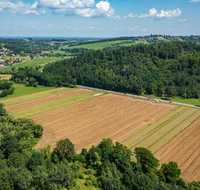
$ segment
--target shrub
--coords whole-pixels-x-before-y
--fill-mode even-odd
[[[8,81],[0,81],[0,97],[4,97],[13,93],[14,91],[13,83]]]
[[[53,160],[56,161],[62,161],[66,159],[67,160],[72,160],[74,158],[75,154],[75,150],[74,146],[70,140],[68,139],[64,139],[66,140],[62,140],[58,142],[56,147],[53,152],[52,157],[53,155]]]

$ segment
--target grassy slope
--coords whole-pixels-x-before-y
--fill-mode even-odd
[[[8,96],[4,98],[1,99],[5,100],[10,98],[17,97],[27,95],[33,94],[39,92],[47,91],[48,90],[53,89],[53,87],[45,87],[41,86],[35,87],[28,87],[22,84],[14,84],[15,90],[13,94]]]
[[[68,47],[67,48],[73,49],[78,48],[82,48],[89,49],[98,50],[109,47],[125,46],[130,46],[135,44],[138,43],[145,43],[141,41],[138,41],[138,42],[131,40],[115,40],[111,41],[101,41],[92,43],[88,43],[74,46]]]
[[[188,99],[181,97],[170,97],[172,98],[168,98],[170,99],[166,101],[178,102],[177,103],[189,104],[195,106],[200,106],[200,98],[186,98]],[[163,100],[162,97],[158,97],[153,95],[147,95],[145,96],[151,99],[158,100]]]
[[[187,99],[176,97],[172,99],[173,101],[183,103],[189,104],[197,106],[200,106],[200,99]]]

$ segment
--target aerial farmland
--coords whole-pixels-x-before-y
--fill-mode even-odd
[[[200,109],[155,102],[146,100],[136,99],[128,96],[109,93],[103,91],[77,88],[42,88],[31,94],[20,94],[5,98],[1,100],[5,105],[7,110],[13,115],[18,118],[24,117],[32,119],[37,123],[42,125],[44,129],[44,133],[36,147],[38,149],[48,146],[54,147],[59,140],[69,138],[75,145],[77,152],[84,148],[88,148],[100,142],[102,138],[110,138],[123,144],[132,149],[139,147],[144,147],[149,149],[163,162],[176,161],[183,171],[184,177],[188,180],[199,180],[200,159],[199,155],[200,137]]]

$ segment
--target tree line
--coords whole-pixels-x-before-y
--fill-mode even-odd
[[[14,73],[13,78],[16,81],[21,82],[54,86],[71,85],[84,85],[123,92],[126,92],[139,95],[153,95],[161,97],[169,97],[178,96],[186,98],[200,98],[200,45],[189,41],[181,41],[173,40],[171,41],[158,41],[154,43],[144,44],[140,44],[130,47],[123,47],[109,48],[97,51],[84,51],[73,58],[47,65],[42,72],[31,70],[27,71],[26,69]]]
[[[37,150],[34,147],[42,135],[43,131],[41,126],[34,123],[30,120],[24,119],[15,119],[8,114],[2,105],[0,105],[0,181],[0,190],[75,190],[82,189],[78,182],[82,179],[86,188],[92,187],[98,190],[174,190],[200,190],[200,182],[186,183],[181,176],[181,171],[175,162],[171,162],[166,164],[160,164],[159,162],[149,150],[142,148],[136,148],[133,152],[120,143],[114,143],[109,139],[105,139],[96,146],[93,146],[89,149],[83,149],[80,153],[76,153],[74,145],[71,141],[67,139],[59,141],[54,149],[48,148]]]

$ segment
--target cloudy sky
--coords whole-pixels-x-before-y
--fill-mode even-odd
[[[130,36],[154,34],[187,35],[196,34],[200,34],[200,0],[120,0],[0,0],[0,36],[54,36],[77,37],[105,37],[126,36]]]

